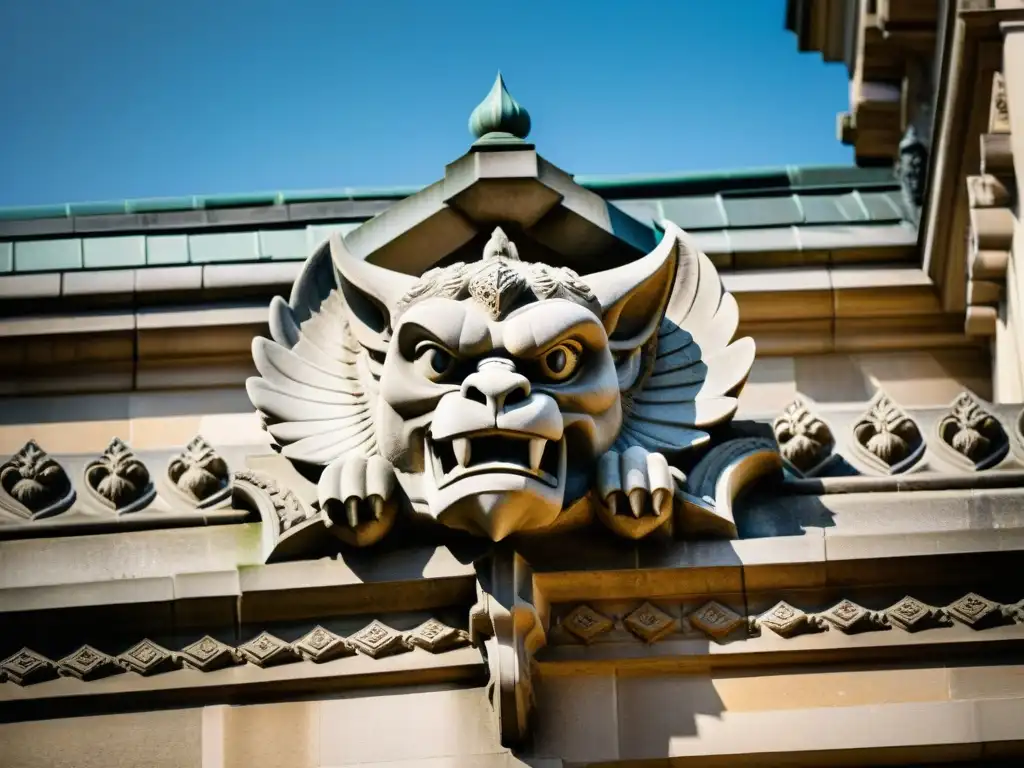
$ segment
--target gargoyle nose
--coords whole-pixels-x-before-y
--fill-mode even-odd
[[[507,408],[528,398],[531,392],[530,380],[517,372],[512,362],[502,358],[487,358],[478,364],[477,371],[467,376],[462,385],[461,390],[463,397],[489,406],[495,416],[501,413]]]

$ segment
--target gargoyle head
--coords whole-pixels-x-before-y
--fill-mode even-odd
[[[670,241],[645,257],[624,267],[582,276],[564,268],[520,261],[515,246],[496,228],[480,261],[433,269],[417,279],[351,257],[338,237],[332,241],[332,258],[340,275],[350,331],[366,352],[366,364],[378,386],[372,418],[378,451],[393,465],[410,498],[423,500],[429,514],[447,525],[500,539],[514,531],[549,526],[564,507],[585,493],[597,459],[615,443],[623,424],[622,394],[653,364],[655,339],[672,285],[676,263]]]

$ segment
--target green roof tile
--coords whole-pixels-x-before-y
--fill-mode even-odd
[[[163,235],[146,237],[146,264],[152,266],[187,264],[189,260],[188,235]]]
[[[13,271],[13,243],[9,242],[0,242],[0,273],[5,273]]]
[[[119,237],[107,237],[87,238],[83,240],[83,259],[84,267],[88,269],[93,268],[126,267],[142,266],[146,264],[146,239],[142,236],[121,236]]]
[[[623,211],[635,219],[645,224],[649,225],[660,220],[663,216],[658,200],[618,200],[610,201],[611,204]]]
[[[662,199],[661,204],[665,218],[684,229],[722,229],[729,226],[719,199],[717,195]]]
[[[32,272],[82,269],[82,247],[81,240],[77,238],[70,239],[23,241],[15,242],[14,261],[16,272]]]
[[[267,230],[259,232],[259,251],[262,258],[278,260],[305,259],[309,254],[309,246],[306,228],[285,230]]]
[[[794,196],[787,195],[774,197],[742,198],[724,197],[723,202],[729,227],[756,227],[779,226],[801,223],[803,219],[803,214]]]
[[[257,260],[259,256],[257,232],[238,232],[236,233],[221,233],[188,235],[189,259],[191,263],[203,263]]]
[[[869,216],[872,221],[891,221],[903,219],[902,208],[900,202],[900,196],[898,192],[860,192],[859,196]]]

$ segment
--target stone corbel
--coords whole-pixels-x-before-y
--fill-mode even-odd
[[[528,735],[534,703],[533,676],[534,654],[547,643],[548,605],[533,588],[532,571],[522,557],[508,549],[502,548],[495,552],[478,583],[478,601],[470,610],[469,630],[472,644],[483,646],[490,672],[489,691],[502,744],[508,748],[522,744]]]
[[[965,330],[971,336],[994,336],[1010,255],[1015,221],[1012,207],[1015,185],[1005,84],[1002,72],[994,74],[988,131],[980,136],[981,153],[980,175],[967,178],[970,213],[970,232]]]

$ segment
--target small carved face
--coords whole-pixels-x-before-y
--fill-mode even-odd
[[[382,454],[401,471],[421,476],[421,492],[432,515],[453,526],[503,539],[514,522],[517,529],[548,526],[564,506],[567,484],[586,474],[618,434],[622,419],[618,375],[601,318],[586,306],[562,298],[526,303],[498,321],[476,301],[429,298],[415,304],[402,315],[392,336],[380,376],[377,435]]]

